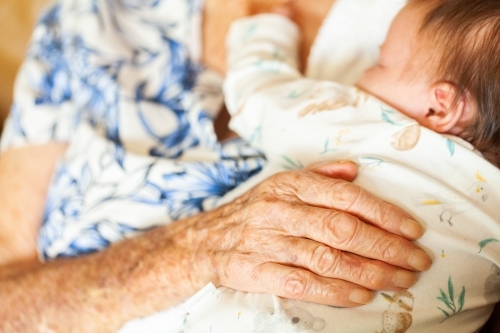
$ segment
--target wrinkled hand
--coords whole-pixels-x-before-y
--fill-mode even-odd
[[[251,292],[265,292],[288,298],[337,306],[355,306],[370,302],[372,298],[370,290],[400,290],[412,286],[417,279],[413,271],[421,271],[430,268],[431,258],[409,240],[421,237],[424,229],[402,210],[377,198],[350,182],[356,176],[357,166],[351,163],[310,166],[309,170],[284,172],[271,177],[235,201],[223,207],[224,213],[220,219],[212,222],[204,244],[200,246],[201,251],[210,258],[214,273],[212,280],[215,284]]]

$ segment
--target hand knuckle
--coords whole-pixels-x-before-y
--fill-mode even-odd
[[[325,303],[330,304],[335,303],[339,303],[345,294],[345,290],[338,284],[334,283],[330,283],[325,286],[325,287],[321,289],[321,296]]]
[[[278,198],[270,195],[260,195],[252,200],[243,208],[246,219],[257,220],[264,220],[268,217],[274,215],[276,210],[283,204]]]
[[[395,240],[391,239],[385,239],[380,241],[379,241],[377,246],[376,247],[380,252],[381,257],[383,261],[390,263],[394,261],[398,256],[401,250],[401,247],[396,244]]]
[[[391,225],[391,221],[393,221],[395,216],[396,216],[396,212],[393,210],[394,206],[388,202],[382,201],[380,204],[378,211],[378,218],[380,226],[385,229],[389,226]]]
[[[270,176],[267,180],[263,182],[263,184],[268,183],[276,183],[281,182],[284,177],[286,177],[285,172],[281,172],[274,174]]]
[[[334,183],[333,198],[336,204],[343,210],[348,210],[357,202],[360,197],[361,193],[361,188],[358,186],[352,183],[344,181],[338,181]]]
[[[300,180],[302,172],[298,170],[292,170],[290,171],[285,171],[277,173],[268,178],[268,182],[274,184],[290,183],[292,184]]]
[[[374,290],[379,290],[384,289],[385,283],[384,272],[381,267],[375,264],[370,267],[366,269],[360,270],[363,275],[361,278],[367,288]]]
[[[311,262],[313,267],[311,268],[321,276],[331,276],[336,270],[338,266],[340,258],[339,251],[335,250],[328,246],[321,244],[315,248],[312,254]]]
[[[301,177],[299,171],[288,171],[275,174],[271,176],[261,183],[255,187],[253,191],[254,195],[253,194],[254,199],[263,199],[269,201],[269,202],[281,200],[285,200],[290,198],[290,196],[294,196]]]
[[[309,281],[310,279],[307,273],[303,270],[297,269],[291,273],[286,276],[284,283],[284,291],[287,297],[295,299],[300,299],[304,298],[307,292],[308,288]]]
[[[333,239],[336,245],[344,249],[348,247],[350,243],[354,240],[356,235],[358,231],[359,223],[360,223],[358,219],[350,215],[340,212],[332,212],[328,215],[326,225],[329,225],[332,232]]]

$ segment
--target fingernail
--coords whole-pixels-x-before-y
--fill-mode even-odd
[[[423,228],[418,222],[411,219],[405,218],[402,222],[400,228],[400,232],[406,237],[414,240],[419,239],[423,236],[424,230]]]
[[[413,286],[416,282],[416,275],[412,272],[411,272],[404,270],[397,270],[394,275],[393,280],[393,282],[394,286],[402,288],[407,289]]]
[[[351,293],[349,299],[351,302],[359,304],[367,304],[371,302],[373,298],[373,296],[371,292],[365,289],[354,289]]]
[[[432,264],[432,261],[430,257],[423,251],[419,249],[414,249],[408,261],[408,265],[414,269],[418,271],[425,271],[429,270]]]

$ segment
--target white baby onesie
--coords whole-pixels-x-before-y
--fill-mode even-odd
[[[416,285],[404,292],[379,292],[371,304],[357,308],[345,309],[283,299],[272,295],[247,293],[224,288],[206,289],[189,303],[189,311],[184,324],[184,332],[390,332],[475,332],[485,323],[500,295],[500,214],[496,206],[500,199],[500,171],[481,157],[467,142],[452,136],[444,136],[422,127],[415,121],[354,87],[304,78],[297,69],[297,43],[299,36],[297,27],[288,19],[275,15],[261,15],[239,21],[233,25],[228,38],[229,70],[225,86],[226,102],[232,117],[230,125],[239,135],[264,152],[270,161],[264,170],[225,198],[227,202],[274,173],[289,169],[298,169],[312,162],[350,159],[359,165],[359,174],[355,182],[375,195],[406,210],[425,227],[425,235],[417,242],[432,258],[434,263],[430,270],[420,274]]]

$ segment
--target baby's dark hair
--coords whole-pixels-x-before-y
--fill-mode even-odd
[[[433,75],[435,79],[449,82],[455,85],[458,93],[456,102],[463,97],[469,97],[477,111],[475,117],[465,125],[462,137],[471,143],[493,164],[500,167],[500,0],[410,0],[410,4],[429,6],[429,10],[425,18],[420,31],[434,45],[438,45],[439,53]]]

